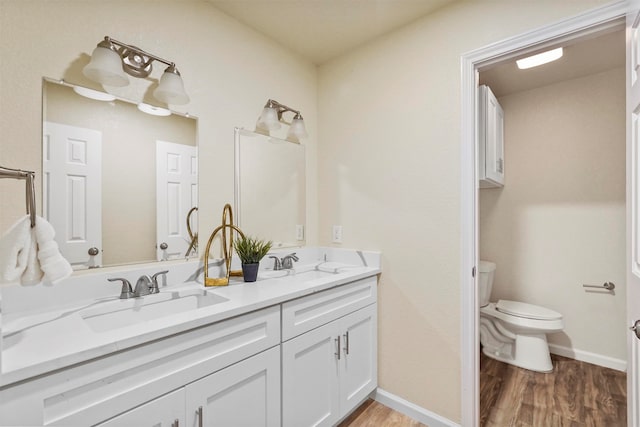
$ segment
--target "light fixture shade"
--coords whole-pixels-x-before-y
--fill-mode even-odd
[[[304,121],[301,116],[299,118],[298,115],[292,120],[287,137],[287,139],[294,139],[297,141],[304,138],[308,137],[304,123]]]
[[[113,101],[117,98],[114,95],[107,93],[80,86],[73,86],[74,92],[84,97],[95,100],[102,101]]]
[[[99,46],[94,49],[92,54],[90,63],[85,66],[83,70],[83,74],[90,79],[97,82],[105,85],[121,87],[128,85],[129,81],[123,70],[122,61],[118,53],[113,50],[106,47]]]
[[[184,90],[184,85],[180,74],[176,72],[174,67],[173,71],[170,66],[163,74],[160,80],[159,86],[153,91],[153,96],[157,99],[167,104],[179,105],[186,104],[191,100]]]
[[[281,125],[278,119],[278,114],[276,108],[270,107],[265,107],[262,112],[259,118],[257,123],[257,127],[264,129],[269,131],[279,129]]]

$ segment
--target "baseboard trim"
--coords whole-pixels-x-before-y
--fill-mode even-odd
[[[460,427],[460,425],[448,419],[401,398],[378,387],[371,397],[380,403],[430,427]]]
[[[554,344],[549,343],[549,349],[551,353],[600,366],[624,372],[627,372],[627,362],[623,360],[585,351],[575,349]]]

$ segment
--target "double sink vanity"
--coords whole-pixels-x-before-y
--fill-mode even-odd
[[[335,425],[373,392],[377,386],[377,276],[380,271],[380,253],[340,249],[304,247],[295,249],[300,260],[289,270],[260,269],[257,283],[232,280],[229,286],[210,288],[202,286],[202,264],[197,261],[166,262],[160,265],[169,272],[160,284],[160,292],[139,298],[119,299],[120,284],[106,281],[110,277],[124,277],[134,282],[140,275],[156,273],[157,266],[79,273],[55,286],[13,287],[2,288],[0,404],[0,425],[129,426],[286,426]]]

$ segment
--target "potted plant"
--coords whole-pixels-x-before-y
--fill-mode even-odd
[[[234,247],[241,260],[244,279],[245,282],[256,282],[259,265],[259,261],[268,253],[272,246],[272,242],[263,240],[249,236],[244,236],[236,239],[234,243]]]

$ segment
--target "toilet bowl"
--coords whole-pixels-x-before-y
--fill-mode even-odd
[[[479,328],[482,350],[485,355],[500,361],[531,370],[541,372],[549,372],[553,370],[547,341],[546,334],[561,331],[564,326],[561,314],[546,308],[521,302],[505,300],[501,300],[490,304],[489,299],[496,267],[494,263],[480,260],[479,269],[479,282],[480,322]]]

